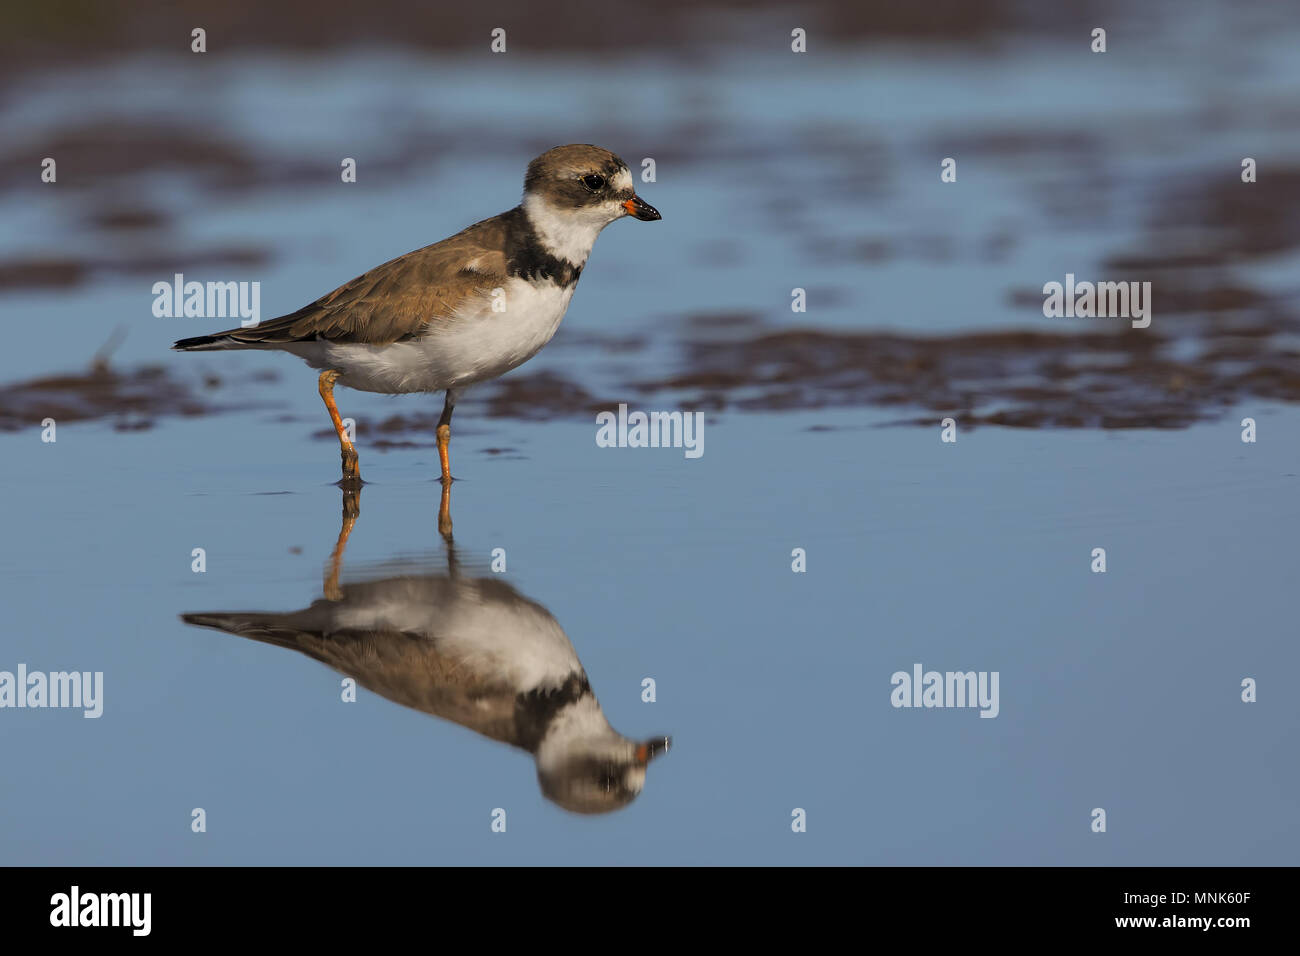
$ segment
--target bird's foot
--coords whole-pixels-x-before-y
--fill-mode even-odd
[[[349,445],[341,447],[342,482],[360,484],[361,480],[359,469],[359,458],[354,446]]]

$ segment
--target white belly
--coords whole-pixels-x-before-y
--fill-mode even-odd
[[[554,336],[571,300],[575,285],[562,289],[550,282],[533,283],[511,278],[504,287],[504,311],[493,311],[491,295],[473,299],[453,319],[432,321],[427,332],[419,338],[384,346],[319,343],[298,352],[316,368],[335,368],[343,372],[339,383],[354,389],[385,393],[431,392],[451,388],[459,388],[497,377],[531,358]]]

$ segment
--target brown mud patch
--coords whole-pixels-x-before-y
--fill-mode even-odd
[[[125,371],[115,371],[99,360],[85,372],[53,375],[0,386],[0,432],[13,432],[28,428],[40,428],[45,418],[53,419],[58,425],[92,421],[108,421],[119,431],[140,431],[152,429],[160,418],[201,416],[239,409],[247,405],[216,401],[214,392],[226,384],[237,387],[268,379],[265,371],[227,384],[210,378],[192,381],[176,377],[168,366],[148,365]]]
[[[599,396],[574,378],[551,369],[511,375],[473,391],[461,402],[462,415],[523,421],[587,418],[625,402],[634,407],[676,407],[712,411],[774,412],[856,407],[898,409],[898,424],[928,424],[947,416],[966,426],[993,425],[1021,428],[1180,428],[1217,418],[1230,408],[1252,400],[1300,402],[1300,318],[1266,310],[1267,320],[1228,312],[1163,322],[1172,331],[1130,329],[1086,332],[998,331],[934,337],[889,333],[770,328],[747,313],[689,316],[677,328],[681,356],[661,375],[611,381],[611,365],[598,359],[627,349],[604,350],[584,337],[584,381],[604,380]],[[86,373],[52,376],[0,387],[0,432],[36,426],[47,416],[61,423],[107,419],[119,430],[147,430],[160,417],[218,414],[250,406],[216,401],[229,388],[245,399],[249,387],[277,376],[265,369],[230,380],[197,370],[192,379],[181,379],[170,366],[149,366],[122,373],[99,364]],[[357,422],[357,433],[371,448],[433,448],[440,407]],[[334,440],[334,430],[322,426],[311,433],[320,440]]]
[[[1228,407],[1253,399],[1300,402],[1300,321],[1277,316],[1267,325],[1229,317],[1185,324],[1179,336],[1129,328],[1111,333],[994,332],[932,337],[811,330],[771,330],[744,337],[696,338],[686,345],[684,365],[672,375],[640,380],[631,386],[640,397],[668,396],[688,407],[766,411],[865,406],[927,409],[969,425],[986,424],[1034,428],[1177,428],[1218,417]],[[930,424],[934,416],[904,420]]]
[[[192,274],[205,270],[261,268],[272,261],[270,250],[245,246],[229,246],[189,252],[181,252],[165,248],[140,249],[97,257],[37,257],[0,261],[0,292],[46,289],[69,289],[106,276],[147,277],[154,278],[188,272]]]
[[[470,49],[485,36],[483,11],[474,5],[431,5],[424,0],[376,0],[361,7],[338,0],[317,0],[308,17],[294,4],[271,4],[240,0],[215,5],[204,0],[173,0],[165,5],[140,3],[136,0],[98,0],[94,3],[48,0],[43,3],[17,3],[0,6],[0,71],[75,57],[84,60],[127,51],[175,49],[188,56],[190,31],[201,22],[217,50],[234,51],[271,47],[308,52],[380,44],[427,50]],[[769,0],[755,4],[753,0],[663,0],[651,5],[626,5],[618,10],[617,29],[610,29],[611,7],[595,0],[572,0],[557,17],[557,7],[522,0],[498,0],[492,14],[532,50],[567,50],[623,56],[630,50],[708,50],[712,45],[720,17],[724,22],[784,15],[787,7]],[[877,37],[908,37],[964,45],[1000,36],[1013,28],[1047,31],[1074,20],[1046,4],[1026,18],[1022,5],[1005,0],[936,0],[924,5],[865,0],[850,5],[837,0],[810,0],[799,12],[830,43]]]

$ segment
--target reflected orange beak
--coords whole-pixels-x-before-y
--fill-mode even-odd
[[[659,737],[640,743],[635,750],[635,758],[637,763],[643,766],[658,755],[667,752],[671,744],[671,737]]]

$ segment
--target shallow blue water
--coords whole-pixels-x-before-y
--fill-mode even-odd
[[[506,582],[550,611],[571,640],[612,725],[629,736],[674,735],[632,806],[601,818],[571,816],[542,798],[529,756],[366,691],[344,704],[337,674],[300,654],[181,624],[183,611],[295,610],[315,601],[341,525],[336,456],[309,372],[288,357],[170,355],[167,345],[214,323],[151,316],[153,276],[106,275],[78,288],[3,294],[0,382],[82,367],[117,325],[129,330],[114,363],[163,362],[181,375],[278,369],[280,380],[238,388],[242,411],[121,433],[102,423],[60,425],[56,444],[42,444],[38,428],[0,435],[6,509],[0,561],[0,669],[104,671],[104,714],[94,721],[68,710],[0,710],[0,863],[499,863],[1294,864],[1297,858],[1295,733],[1294,542],[1300,534],[1296,407],[1255,403],[1185,431],[1053,432],[983,428],[944,445],[938,428],[881,427],[895,409],[709,415],[702,459],[671,449],[598,449],[591,415],[530,422],[490,419],[472,399],[456,415],[452,512],[460,557],[481,576],[495,547],[507,551]],[[1114,250],[1140,246],[1153,189],[1169,177],[1235,166],[1245,148],[1279,165],[1298,156],[1293,32],[1249,33],[1255,60],[1235,63],[1217,7],[1133,46],[1119,37],[1102,63],[1070,47],[1005,46],[985,55],[883,47],[811,58],[792,73],[787,56],[734,54],[686,68],[652,61],[432,60],[373,51],[317,59],[213,58],[200,75],[179,61],[151,59],[49,74],[4,104],[5,127],[28,132],[84,117],[190,119],[257,156],[320,164],[321,179],[214,194],[181,171],[144,177],[130,196],[170,214],[162,237],[106,238],[83,228],[87,196],[71,188],[0,194],[0,256],[129,252],[133,241],[191,256],[224,243],[267,249],[264,268],[196,270],[186,278],[260,280],[266,316],[291,310],[365,269],[514,204],[523,162],[552,142],[593,140],[658,163],[658,181],[638,187],[666,216],[660,224],[619,223],[601,237],[559,338],[526,369],[559,368],[604,397],[674,362],[684,315],[755,311],[774,324],[911,331],[1045,327],[1040,312],[1010,305],[1010,292],[1089,270]],[[400,561],[439,574],[446,566],[432,448],[379,451],[362,441],[361,512],[346,549],[344,582]],[[923,667],[1000,673],[1000,714],[890,707],[891,674]],[[985,133],[1051,137],[1081,128],[1096,138],[1097,160],[1045,145],[1006,156],[978,144]],[[439,399],[339,393],[343,413],[363,421],[439,408]],[[1294,305],[1292,253],[1233,266]],[[570,343],[583,332],[644,335],[648,348],[615,361]],[[1071,221],[1057,206],[1080,192],[1079,169],[1105,167],[1087,214]],[[370,174],[417,133],[434,138],[393,174]],[[520,104],[520,85],[577,110],[545,115]],[[962,142],[959,187],[940,188],[938,161]],[[824,254],[858,240],[886,244],[872,262]],[[358,184],[337,183],[339,157],[359,156]],[[809,289],[809,313],[790,313],[791,288]],[[1237,421],[1257,418],[1260,441],[1243,445]],[[1258,679],[1258,703],[1239,700],[1244,677]],[[1108,810],[1108,832],[1090,832],[1092,808]],[[1094,547],[1107,548],[1107,573],[1089,571]],[[807,549],[807,573],[791,572],[791,549]],[[494,807],[508,811],[506,834],[490,831]],[[194,807],[207,811],[207,833],[190,832]],[[792,809],[807,810],[807,833],[791,832]],[[657,702],[641,701],[643,678],[657,681]]]
[[[114,441],[91,428],[70,430],[35,454],[6,435],[12,506],[4,555],[9,668],[104,670],[104,716],[92,721],[70,711],[9,711],[0,727],[9,766],[22,769],[3,790],[7,862],[408,863],[450,862],[1285,863],[1295,859],[1293,704],[1282,681],[1300,662],[1287,628],[1293,575],[1284,557],[1300,528],[1295,451],[1279,434],[1297,423],[1293,409],[1261,409],[1261,442],[1244,446],[1227,423],[1172,433],[1032,433],[985,429],[943,445],[936,429],[862,428],[862,414],[721,417],[706,427],[706,456],[687,462],[677,450],[596,449],[593,423],[492,426],[527,454],[521,461],[463,452],[452,502],[457,548],[483,574],[493,547],[507,550],[507,582],[552,612],[575,646],[612,724],[629,736],[672,733],[674,749],[651,765],[645,792],[627,809],[603,818],[573,817],[542,800],[528,756],[362,690],[356,704],[341,703],[338,675],[299,654],[180,624],[181,611],[229,609],[294,610],[320,598],[322,570],[339,530],[340,492],[320,478],[334,464],[323,443],[283,442],[278,432],[243,419],[237,456],[226,443],[234,418],[163,427],[149,445],[174,449],[145,470],[103,452]],[[362,454],[371,475],[346,555],[344,581],[397,558],[443,568],[431,454]],[[892,709],[890,676],[918,662],[938,670],[1000,671],[1000,711]],[[1260,702],[1240,703],[1239,681],[1258,678]],[[1091,809],[1108,810],[1109,833],[1089,832]],[[1090,573],[1090,551],[1107,548],[1108,573]],[[790,832],[792,808],[808,810],[808,833]],[[207,811],[208,833],[190,833],[191,808]],[[207,549],[207,573],[190,572],[191,548]],[[807,549],[808,572],[791,573],[793,547]],[[507,833],[490,832],[490,813],[507,810]],[[642,678],[656,679],[657,702],[641,702]]]

